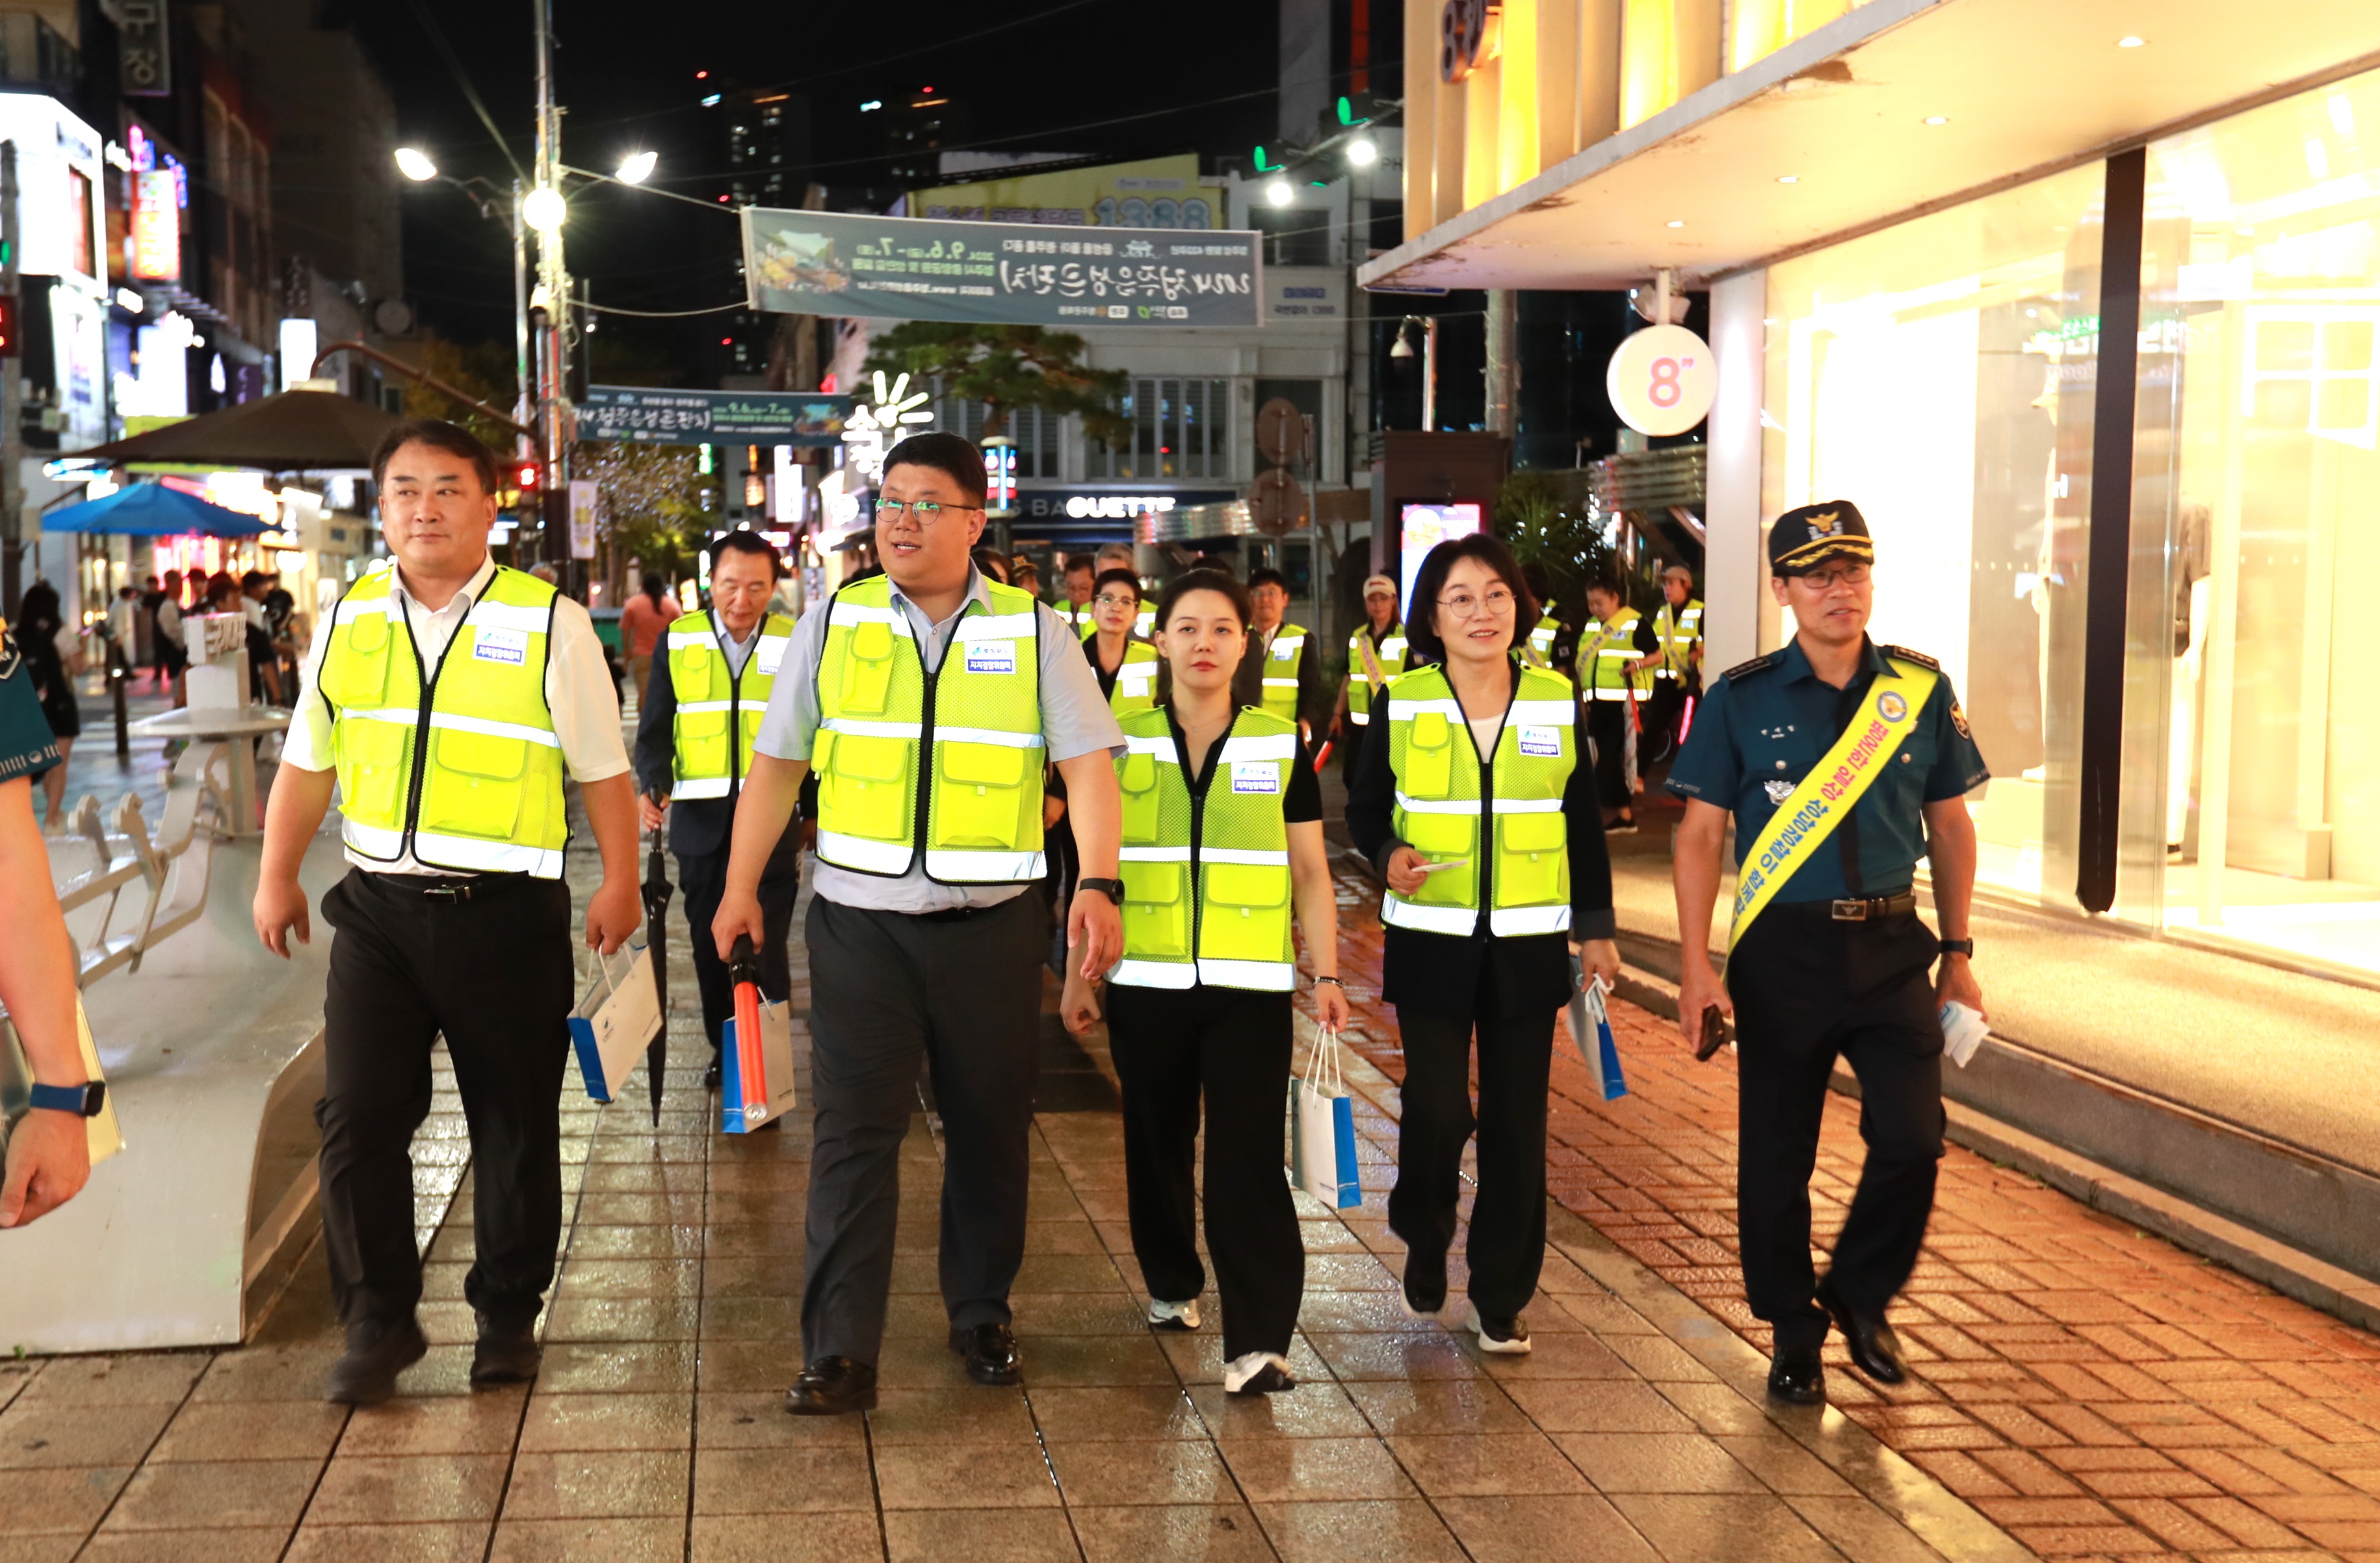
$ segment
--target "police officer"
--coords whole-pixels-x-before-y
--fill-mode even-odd
[[[1683,564],[1672,563],[1661,573],[1664,600],[1652,623],[1657,649],[1635,663],[1635,672],[1653,680],[1643,715],[1644,733],[1648,736],[1649,764],[1669,757],[1690,698],[1700,695],[1704,603],[1693,596],[1693,571]]]
[[[1676,839],[1674,875],[1683,950],[1706,951],[1730,815],[1735,823],[1739,874],[1725,983],[1694,952],[1683,962],[1679,1024],[1689,1044],[1699,1044],[1706,1008],[1740,1017],[1739,1230],[1750,1310],[1775,1328],[1770,1394],[1799,1404],[1825,1399],[1820,1351],[1831,1323],[1843,1329],[1853,1365],[1878,1383],[1900,1383],[1906,1374],[1885,1309],[1912,1271],[1931,1209],[1943,1133],[1938,1003],[1953,1000],[1982,1011],[1968,924],[1977,843],[1963,795],[1988,777],[1949,680],[1927,656],[1868,640],[1874,551],[1864,519],[1847,500],[1789,510],[1769,536],[1772,595],[1796,624],[1787,647],[1731,668],[1713,685],[1666,785],[1687,802]],[[1813,1274],[1809,1190],[1831,1069],[1840,1055],[1859,1078],[1866,1162],[1825,1278]],[[1941,938],[1919,918],[1911,888],[1918,856],[1927,856]]]
[[[1067,942],[1086,975],[1107,969],[1120,950],[1116,755],[1124,742],[1070,625],[1023,590],[985,582],[968,553],[983,527],[987,485],[980,452],[964,438],[939,431],[905,438],[886,454],[876,527],[885,574],[845,585],[800,621],[775,684],[737,808],[726,889],[712,930],[722,953],[739,935],[765,938],[759,883],[791,816],[801,778],[814,768],[820,781],[814,892],[806,925],[812,985],[812,1117],[802,1325],[806,1366],[787,1397],[795,1414],[838,1414],[873,1407],[896,1238],[900,1150],[912,1119],[921,1059],[929,1067],[945,1144],[940,1271],[952,1347],[977,1383],[1011,1386],[1022,1377],[1008,1295],[1023,1255],[1046,921],[1041,899],[1023,893],[1044,876],[1044,759],[1062,773],[1083,876],[1066,911]]]
[[[1377,574],[1366,578],[1363,593],[1366,622],[1350,636],[1347,667],[1330,735],[1342,745],[1343,779],[1354,776],[1364,741],[1368,734],[1372,704],[1390,680],[1406,670],[1410,645],[1397,612],[1397,586],[1390,576]]]
[[[1313,654],[1311,638],[1305,627],[1283,622],[1289,597],[1286,579],[1277,569],[1261,566],[1250,573],[1247,584],[1255,608],[1256,624],[1246,639],[1245,655],[1234,680],[1233,695],[1238,703],[1254,705],[1298,724],[1301,740],[1311,739],[1310,719],[1318,705],[1318,657]]]
[[[1577,647],[1582,697],[1588,702],[1588,726],[1595,744],[1597,785],[1608,831],[1633,834],[1633,799],[1639,787],[1637,762],[1639,708],[1650,682],[1649,675],[1636,671],[1637,662],[1655,648],[1650,624],[1627,602],[1621,587],[1607,578],[1589,582],[1585,595],[1593,622],[1582,631]]]
[[[587,910],[585,942],[610,955],[639,923],[636,809],[614,685],[587,611],[545,582],[492,563],[486,542],[497,513],[498,460],[475,436],[451,423],[422,418],[400,424],[382,440],[371,466],[393,562],[373,566],[346,592],[314,641],[269,803],[252,921],[266,947],[286,957],[288,934],[310,938],[299,866],[337,787],[349,873],[323,897],[323,919],[334,927],[324,1010],[326,1085],[317,1109],[324,1243],[347,1350],[330,1373],[328,1399],[377,1404],[428,1348],[414,1314],[422,1288],[409,1142],[431,1104],[431,1045],[443,1034],[470,1126],[476,1258],[464,1287],[479,1320],[473,1386],[526,1380],[538,1371],[535,1323],[553,1275],[561,1219],[559,1106],[576,982],[569,934],[565,776],[577,780],[603,872]]]
[[[795,625],[769,610],[782,565],[775,549],[754,531],[737,528],[712,542],[709,611],[680,615],[662,631],[640,704],[636,752],[640,822],[650,830],[669,823],[671,850],[676,854],[704,1021],[712,1053],[705,1084],[718,1085],[723,1027],[734,1008],[731,975],[709,935],[724,886],[735,807],[768,700]],[[798,891],[799,827],[789,825],[767,862],[758,889],[767,931],[758,947],[762,995],[772,1003],[785,1000],[790,987],[789,927]]]

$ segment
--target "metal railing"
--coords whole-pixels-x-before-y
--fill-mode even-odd
[[[216,842],[230,839],[228,742],[193,744],[174,765],[161,826],[153,837],[148,830],[138,795],[126,794],[108,820],[96,795],[85,794],[74,808],[65,839],[53,842],[53,850],[70,843],[88,849],[91,865],[57,883],[60,907],[70,915],[86,907],[103,907],[93,932],[78,942],[78,987],[84,988],[116,970],[137,971],[146,951],[204,915]]]

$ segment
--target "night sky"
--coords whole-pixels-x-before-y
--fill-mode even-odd
[[[564,161],[609,172],[628,151],[650,147],[662,159],[655,183],[710,199],[726,170],[719,115],[698,100],[722,82],[800,92],[811,98],[815,178],[834,187],[858,187],[881,169],[881,121],[856,112],[859,103],[931,88],[966,106],[966,144],[1010,151],[1067,151],[1125,158],[1190,151],[1239,155],[1274,131],[1278,21],[1271,0],[1202,0],[1195,6],[1151,5],[1146,0],[1025,0],[1014,8],[943,3],[778,7],[701,0],[636,6],[556,0],[557,97],[565,106]],[[510,182],[512,172],[432,42],[422,11],[436,20],[524,167],[532,145],[535,69],[531,0],[407,0],[358,14],[355,24],[395,91],[402,138],[429,150],[445,173]],[[731,219],[649,195],[608,188],[575,200],[567,238],[573,273],[592,279],[595,302],[653,309],[689,309],[735,299]],[[511,339],[509,237],[449,187],[406,187],[406,285],[426,325],[461,343]],[[660,359],[683,358],[692,324],[605,321],[618,346]]]

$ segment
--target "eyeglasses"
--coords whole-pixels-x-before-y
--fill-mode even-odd
[[[1470,620],[1483,610],[1492,616],[1501,617],[1513,612],[1515,605],[1515,597],[1509,589],[1492,588],[1482,597],[1475,597],[1468,592],[1460,592],[1438,599],[1438,605],[1458,620]]]
[[[877,515],[882,518],[898,521],[906,514],[921,527],[933,526],[947,512],[966,513],[982,510],[981,506],[952,505],[931,501],[904,502],[880,498],[875,507]]]
[[[1095,606],[1111,608],[1137,609],[1139,599],[1135,596],[1123,596],[1111,593],[1102,593],[1094,599]]]
[[[1867,584],[1870,578],[1870,567],[1864,564],[1848,564],[1834,569],[1806,574],[1802,578],[1816,590],[1823,592],[1832,590],[1838,584],[1856,587]]]

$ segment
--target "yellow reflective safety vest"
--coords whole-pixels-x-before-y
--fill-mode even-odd
[[[1155,603],[1145,597],[1137,613],[1132,634],[1145,640],[1152,636],[1155,626]],[[1098,626],[1091,608],[1087,604],[1080,612],[1079,618],[1071,617],[1073,610],[1066,611],[1079,636],[1087,641],[1098,632]]]
[[[1395,835],[1431,861],[1463,864],[1429,875],[1411,898],[1389,891],[1383,900],[1382,919],[1392,926],[1455,936],[1474,934],[1480,920],[1483,867],[1489,886],[1488,932],[1501,938],[1564,931],[1571,927],[1570,880],[1563,792],[1579,757],[1575,737],[1576,704],[1572,683],[1559,673],[1524,666],[1492,756],[1491,797],[1481,796],[1482,763],[1470,728],[1442,671],[1434,667],[1411,671],[1391,683],[1388,691],[1390,762],[1395,782]],[[1492,842],[1482,842],[1492,818]]]
[[[1160,658],[1155,648],[1143,640],[1127,639],[1123,657],[1109,696],[1111,709],[1119,719],[1132,712],[1148,709],[1156,704],[1155,690]]]
[[[1578,651],[1582,679],[1594,699],[1610,701],[1643,700],[1650,692],[1651,672],[1634,672],[1630,666],[1643,655],[1635,646],[1635,629],[1642,616],[1632,607],[1621,607],[1609,621],[1601,622],[1582,634]]]
[[[902,612],[892,604],[890,576],[877,576],[841,588],[831,600],[817,685],[821,719],[811,763],[820,779],[818,857],[853,871],[896,878],[910,871],[923,842],[923,870],[931,880],[953,884],[1027,883],[1043,877],[1042,782],[1045,751],[1038,692],[1038,601],[1031,594],[984,579],[985,598],[965,605],[939,669],[928,671]]]
[[[740,673],[735,671],[720,638],[724,632],[709,611],[680,615],[664,632],[668,671],[675,703],[673,736],[675,800],[730,797],[743,778],[794,626],[791,619],[772,614],[764,620]]]
[[[1373,696],[1371,678],[1374,664],[1366,661],[1365,652],[1371,635],[1368,624],[1351,635],[1349,644],[1348,721],[1354,725],[1367,725]],[[1402,624],[1392,624],[1372,650],[1378,672],[1390,679],[1405,671],[1409,654],[1407,639]]]
[[[1683,679],[1693,672],[1693,651],[1700,640],[1704,603],[1698,600],[1691,600],[1680,609],[1665,601],[1655,616],[1655,632],[1659,643],[1661,663],[1653,671],[1657,679]]]
[[[1078,605],[1070,602],[1057,611],[1080,637],[1087,639],[1096,632],[1097,626],[1092,604],[1087,602]]]
[[[568,831],[564,795],[565,761],[544,691],[556,588],[530,576],[500,566],[458,624],[444,655],[426,675],[401,601],[392,593],[395,565],[386,563],[359,577],[332,612],[318,689],[331,713],[345,844],[363,860],[395,863],[407,851],[424,866],[458,872],[521,872],[560,879]]]
[[[1555,640],[1560,627],[1560,621],[1548,610],[1529,633],[1523,659],[1531,665],[1542,668],[1550,667]]]
[[[1298,685],[1303,659],[1307,649],[1308,633],[1302,627],[1284,622],[1276,631],[1262,671],[1262,709],[1293,722],[1298,716]]]
[[[1108,975],[1112,983],[1184,989],[1197,984],[1286,992],[1294,987],[1292,883],[1283,806],[1297,748],[1294,723],[1253,708],[1242,708],[1222,740],[1204,800],[1193,799],[1166,709],[1152,708],[1122,720],[1129,751],[1117,763],[1122,796],[1121,876],[1124,882],[1123,957]]]

